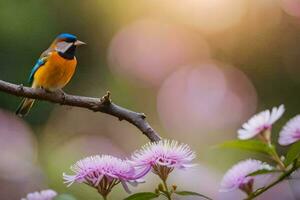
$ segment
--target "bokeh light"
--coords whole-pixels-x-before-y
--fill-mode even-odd
[[[0,177],[12,180],[21,178],[31,173],[34,167],[37,157],[36,140],[33,136],[31,131],[27,125],[11,113],[0,110],[0,138],[1,136],[0,145]]]
[[[18,199],[29,191],[33,190],[38,187],[44,187],[46,183],[45,182],[45,178],[43,172],[37,164],[37,153],[36,138],[32,134],[30,129],[23,121],[19,119],[14,115],[9,112],[0,109],[0,161],[0,185],[1,185],[0,189],[1,199],[5,200]]]
[[[300,17],[300,1],[298,0],[280,0],[282,7],[282,8],[287,14],[292,16],[295,17]]]
[[[225,30],[239,24],[247,12],[247,0],[241,0],[238,1],[234,0],[222,0],[224,1],[216,0],[188,0],[184,1],[178,0],[173,1],[165,1],[166,7],[171,10],[172,14],[184,23],[191,25],[207,33],[217,33]]]
[[[159,85],[166,76],[178,67],[197,59],[210,57],[210,53],[208,45],[202,38],[179,27],[170,24],[148,19],[146,20],[141,20],[128,25],[116,34],[111,42],[108,54],[108,61],[111,68],[124,76],[127,76],[147,85],[155,86]]]
[[[178,137],[187,140],[187,135],[192,136],[201,134],[202,136],[206,135],[208,131],[225,130],[231,130],[235,128],[255,110],[257,101],[256,92],[252,84],[244,74],[236,68],[231,67],[215,62],[209,62],[205,63],[196,63],[175,72],[166,80],[160,89],[157,100],[157,105],[160,118],[170,134],[174,137],[174,133]],[[234,83],[238,80],[239,84]]]

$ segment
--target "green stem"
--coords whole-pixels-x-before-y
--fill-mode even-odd
[[[287,178],[288,177],[296,170],[298,169],[297,162],[297,160],[295,160],[295,161],[292,168],[283,173],[278,179],[269,185],[263,188],[258,190],[247,197],[245,200],[251,200],[255,198],[265,192],[269,189],[276,185]]]
[[[169,200],[173,200],[171,198],[171,194],[169,190],[167,185],[166,180],[163,180],[163,184],[166,196],[168,199]]]
[[[279,157],[277,153],[276,153],[273,158],[277,163],[280,169],[285,171],[286,169],[284,164],[280,158]]]
[[[276,149],[275,148],[272,144],[268,144],[269,148],[270,148],[271,152],[272,159],[276,162],[281,170],[286,171],[286,168],[284,164],[277,153]]]

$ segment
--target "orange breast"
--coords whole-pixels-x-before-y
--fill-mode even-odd
[[[77,63],[76,58],[69,60],[62,58],[57,52],[53,52],[50,56],[46,63],[37,70],[34,76],[34,80],[33,85],[36,87],[42,87],[48,90],[52,91],[63,88],[70,80],[74,74]]]

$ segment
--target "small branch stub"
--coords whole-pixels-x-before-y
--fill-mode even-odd
[[[24,88],[23,84],[20,84],[19,87],[20,92],[23,92],[24,91],[23,86]]]
[[[111,94],[110,91],[107,91],[106,95],[103,96],[100,101],[101,101],[102,104],[110,104],[111,103],[111,99],[110,98]]]
[[[143,119],[146,119],[146,115],[144,113],[140,113],[140,117]]]

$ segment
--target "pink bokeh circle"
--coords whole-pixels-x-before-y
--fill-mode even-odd
[[[185,30],[177,26],[149,19],[137,21],[125,27],[115,35],[110,44],[108,55],[108,61],[109,65],[113,71],[126,77],[131,80],[135,80],[141,84],[148,86],[159,86],[166,76],[179,67],[198,59],[204,58],[208,58],[210,55],[209,47],[205,40],[204,40],[196,34]]]
[[[173,134],[177,133],[186,137],[189,133],[193,135],[202,132],[218,130],[232,130],[236,128],[250,115],[255,111],[257,103],[257,98],[256,91],[252,84],[246,76],[246,75],[236,68],[218,63],[214,62],[209,62],[205,63],[199,63],[187,66],[175,72],[166,79],[159,91],[157,99],[157,107],[160,118],[164,126],[169,132]]]

